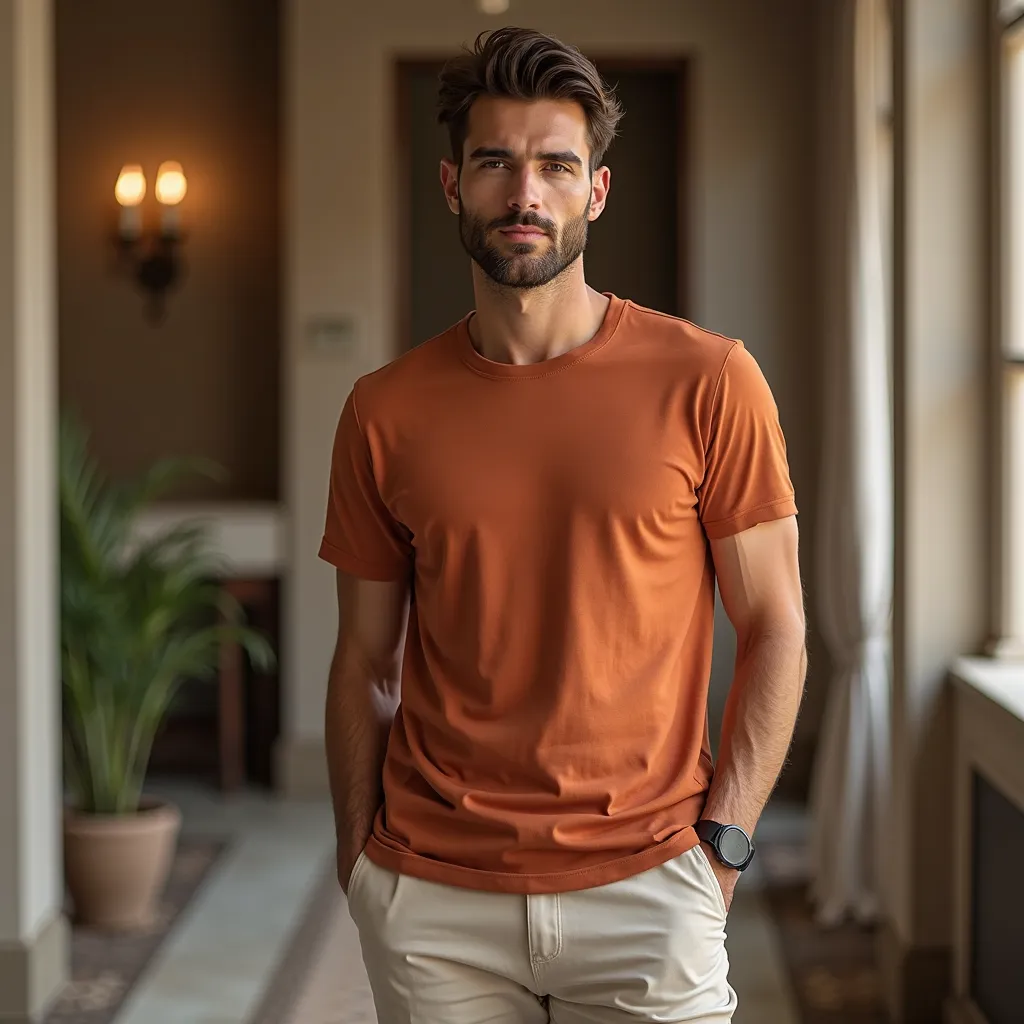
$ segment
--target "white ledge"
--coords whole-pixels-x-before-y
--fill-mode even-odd
[[[978,657],[963,657],[956,660],[951,667],[950,675],[956,685],[982,695],[997,708],[1009,715],[1024,727],[1024,661]]]
[[[948,672],[953,688],[953,794],[951,840],[953,845],[954,917],[954,993],[947,1007],[946,1024],[983,1024],[983,1019],[969,998],[973,919],[974,777],[980,776],[1024,813],[1024,677],[1024,659],[976,657],[962,657],[951,664]]]
[[[283,507],[273,503],[197,503],[156,503],[140,516],[136,530],[136,536],[147,538],[170,527],[185,523],[200,522],[208,528],[212,548],[227,561],[232,575],[237,578],[261,578],[278,576],[286,570],[287,566]]]

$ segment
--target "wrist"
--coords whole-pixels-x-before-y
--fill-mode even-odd
[[[750,809],[741,805],[740,801],[731,799],[723,798],[724,794],[718,794],[718,799],[707,799],[700,815],[700,820],[709,820],[723,824],[730,824],[740,827],[749,837],[753,838],[758,819],[751,815]]]
[[[752,861],[755,849],[752,837],[739,825],[703,817],[696,823],[695,830],[700,841],[723,867],[738,871],[744,871]]]
[[[339,852],[355,857],[366,847],[372,834],[372,826],[364,829],[336,830],[336,846]]]

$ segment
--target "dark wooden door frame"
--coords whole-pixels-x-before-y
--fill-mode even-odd
[[[405,352],[415,341],[411,338],[411,247],[409,235],[412,189],[411,168],[410,82],[413,74],[439,70],[453,54],[436,55],[420,54],[408,57],[398,56],[393,63],[395,185],[397,194],[394,245],[396,271],[394,280],[395,318],[395,355]],[[601,55],[590,55],[606,78],[612,78],[616,72],[670,72],[676,76],[678,90],[676,232],[677,277],[676,284],[676,312],[683,316],[689,316],[690,290],[689,231],[690,129],[693,122],[690,105],[690,75],[691,59],[687,57]]]

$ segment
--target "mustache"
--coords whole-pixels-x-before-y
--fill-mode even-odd
[[[519,213],[515,212],[490,222],[487,229],[494,230],[518,226],[530,226],[546,232],[553,235],[555,231],[555,223],[529,211]]]

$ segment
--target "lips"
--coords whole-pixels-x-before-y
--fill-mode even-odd
[[[535,240],[544,237],[546,233],[539,229],[527,226],[512,226],[514,227],[500,229],[502,234],[513,240],[520,241],[526,241]]]

